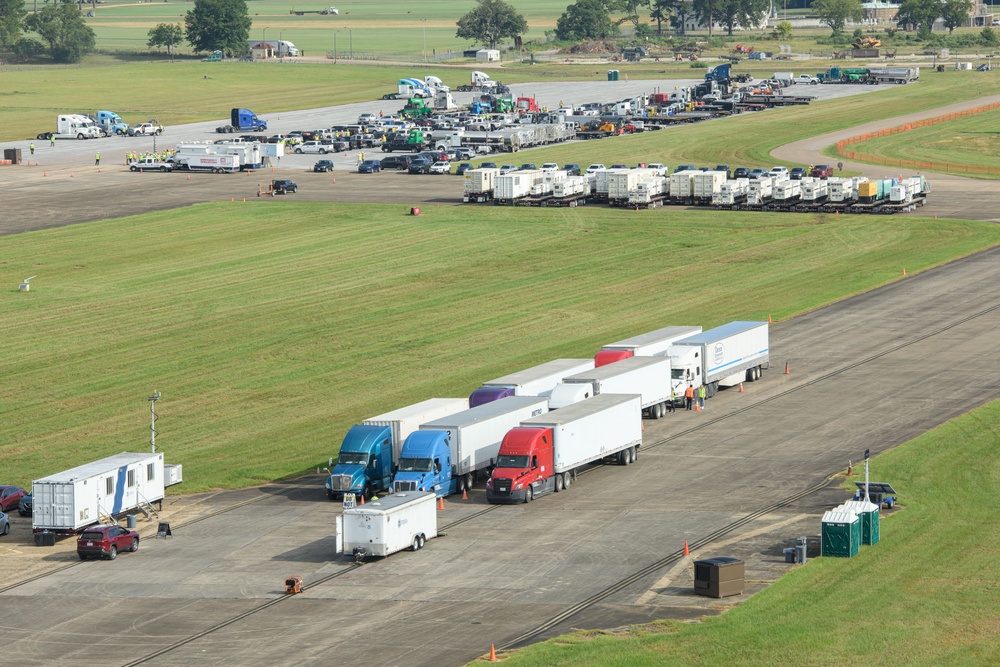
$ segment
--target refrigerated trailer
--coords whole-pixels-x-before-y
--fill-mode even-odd
[[[620,394],[638,394],[641,398],[642,409],[651,418],[657,419],[666,414],[668,403],[671,399],[671,360],[664,356],[652,357],[632,357],[566,378],[554,388],[549,397],[550,410],[561,409],[594,396],[607,393]]]
[[[437,536],[437,512],[434,493],[421,492],[401,492],[364,504],[345,509],[342,515],[336,518],[338,552],[351,554],[358,562],[370,557],[385,557],[405,549],[416,551],[423,547],[426,541]]]
[[[558,410],[526,420],[506,435],[501,446],[497,465],[487,485],[487,500],[492,503],[509,503],[530,502],[533,498],[569,488],[579,468],[593,462],[608,460],[627,465],[635,461],[642,441],[641,398],[636,395],[602,394]]]
[[[590,359],[558,359],[485,382],[469,396],[469,408],[510,396],[529,396],[548,397],[554,387],[565,377],[586,371],[594,368],[594,361]]]
[[[117,516],[132,511],[147,511],[151,504],[163,501],[165,485],[163,453],[130,453],[124,452],[33,481],[33,502],[32,525],[35,532],[46,530],[61,535],[71,535],[91,525],[112,520]]]
[[[769,331],[767,322],[751,321],[735,321],[676,342],[669,351],[672,378],[676,396],[682,396],[686,387],[690,384],[696,388],[705,385],[707,398],[714,396],[719,387],[735,386],[745,381],[750,382],[760,379],[769,362]]]

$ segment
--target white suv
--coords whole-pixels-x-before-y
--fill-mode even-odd
[[[294,152],[300,154],[306,153],[325,154],[332,150],[333,147],[322,143],[318,141],[307,141],[294,148]]]
[[[784,166],[773,166],[769,172],[769,176],[789,177],[789,170]]]
[[[592,175],[599,171],[606,170],[605,164],[592,164],[585,170],[585,175]]]
[[[556,171],[560,168],[557,163],[543,163],[540,169],[544,172],[552,172]]]

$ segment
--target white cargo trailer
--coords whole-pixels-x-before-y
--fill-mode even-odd
[[[529,196],[533,187],[542,182],[542,173],[539,169],[529,171],[517,171],[502,175],[498,175],[494,180],[494,199],[501,204],[511,203]]]
[[[485,382],[470,397],[469,402],[472,407],[511,395],[520,396],[548,397],[554,387],[565,377],[593,369],[595,364],[594,359],[558,359]]]
[[[675,391],[678,396],[683,395],[683,390],[690,384],[696,388],[705,385],[707,397],[714,396],[720,386],[735,386],[745,381],[750,382],[760,378],[769,361],[769,339],[767,322],[747,321],[735,321],[676,342],[671,348],[669,354]]]
[[[46,530],[63,535],[73,534],[86,527],[134,510],[148,512],[152,503],[162,501],[165,487],[163,453],[130,453],[124,452],[33,481],[33,505],[32,524],[35,532]]]
[[[464,175],[464,193],[463,200],[465,203],[472,202],[484,202],[492,199],[494,191],[494,181],[499,173],[499,169],[495,168],[480,168],[467,171]]]
[[[469,406],[468,398],[431,398],[416,404],[388,412],[362,421],[362,425],[373,426],[387,426],[391,428],[393,451],[393,461],[398,461],[401,449],[406,438],[422,424],[437,419],[445,417],[467,410]]]
[[[351,554],[359,561],[369,557],[385,557],[404,549],[419,550],[427,540],[437,536],[437,512],[434,493],[424,492],[399,492],[362,505],[345,509],[342,515],[337,517],[338,552]]]
[[[631,357],[582,373],[567,377],[555,387],[549,397],[549,409],[561,409],[594,396],[608,393],[619,394],[637,394],[641,396],[641,407],[650,418],[658,419],[667,413],[667,405],[670,400],[671,370],[670,358],[662,357]]]
[[[677,341],[702,332],[702,326],[669,326],[663,328],[604,345],[594,358],[594,366],[599,367],[633,356],[651,357],[656,356],[667,356],[671,345]]]

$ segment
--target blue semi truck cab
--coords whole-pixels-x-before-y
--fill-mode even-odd
[[[433,491],[439,498],[457,492],[457,480],[452,463],[450,438],[448,432],[433,430],[420,430],[412,433],[405,441],[399,458],[398,467],[393,483],[394,491]]]
[[[333,500],[343,499],[347,493],[370,499],[374,493],[389,490],[393,473],[392,450],[392,429],[388,426],[355,425],[347,433],[341,446],[336,465],[332,469],[326,483],[327,496]]]

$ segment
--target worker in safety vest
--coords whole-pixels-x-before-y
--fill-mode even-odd
[[[691,383],[685,391],[685,399],[686,409],[689,411],[693,409],[694,398],[695,394],[694,389]]]
[[[698,389],[699,408],[704,410],[705,406],[706,389],[704,385],[701,385]]]

